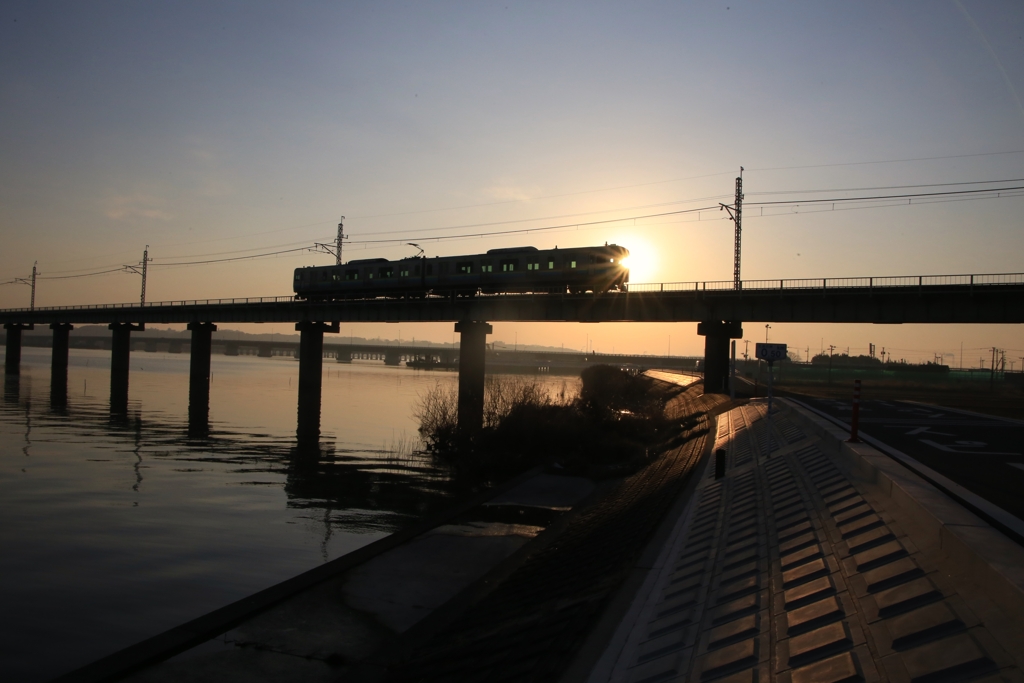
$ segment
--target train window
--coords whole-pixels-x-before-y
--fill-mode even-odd
[[[385,267],[380,267],[378,270],[378,275],[381,279],[385,279],[393,277],[393,268],[389,266]]]
[[[549,260],[548,263],[548,269],[550,270],[555,268],[555,263],[553,260]]]
[[[401,270],[400,273],[400,277],[407,277],[410,275],[410,271],[406,269],[407,270]]]
[[[493,272],[493,265],[489,264],[485,264],[481,265],[481,272],[485,273],[489,273]]]
[[[302,276],[302,274],[300,271],[296,271],[295,274],[295,280],[297,281],[301,280]]]
[[[530,271],[540,270],[540,264],[538,263],[528,263],[526,268]]]
[[[573,260],[571,261],[570,262],[570,268],[575,269],[577,266],[577,261]]]
[[[332,271],[331,275],[331,279],[336,282],[341,280],[342,278],[341,271],[336,269]]]
[[[359,279],[359,273],[358,269],[350,269],[345,271],[345,280],[350,281],[354,281]]]
[[[374,276],[373,271],[368,269],[368,279],[372,280]]]
[[[417,276],[421,275],[421,266],[417,265],[414,270],[416,276],[417,274]]]
[[[456,272],[459,274],[473,274],[473,261],[465,261],[463,262],[456,262]]]
[[[515,271],[518,267],[518,259],[509,259],[500,261],[502,272],[511,272]]]
[[[327,281],[329,276],[328,271],[324,270],[325,271],[321,271],[321,281],[325,282]]]

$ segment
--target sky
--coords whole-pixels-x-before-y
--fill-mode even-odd
[[[759,202],[1024,186],[1024,4],[1010,0],[828,3],[812,2],[372,2],[9,2],[0,6],[0,283],[27,277],[38,260],[37,306],[137,301],[142,279],[128,272],[95,273],[138,263],[149,245],[148,301],[288,295],[294,267],[332,263],[334,257],[302,248],[333,240],[340,215],[350,238],[344,258],[401,257],[417,253],[404,242],[418,242],[429,256],[478,253],[497,247],[620,244],[634,252],[632,282],[732,280],[733,225],[716,205],[731,202],[739,167],[744,166],[743,279],[1024,272],[1023,192],[858,204],[758,206]],[[779,325],[767,330],[772,340],[813,352],[830,345],[864,354],[870,342],[899,359],[944,361],[971,367],[994,345],[1024,365],[1022,326]],[[581,324],[495,323],[491,340],[637,353],[702,354],[695,324]],[[408,324],[401,337],[450,341],[451,324]],[[0,284],[0,308],[28,305],[28,286]],[[396,338],[395,325],[362,325],[357,336]],[[275,256],[192,265],[173,264],[280,252]],[[763,342],[764,325],[747,325],[745,339]],[[537,232],[442,239],[438,238],[541,228]],[[241,327],[253,332],[288,331],[286,325]]]

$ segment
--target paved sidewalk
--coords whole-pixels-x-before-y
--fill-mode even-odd
[[[771,458],[763,458],[765,403],[756,401],[719,416],[716,449],[727,450],[727,475],[715,481],[713,462],[604,654],[591,671],[589,683],[619,682],[702,681],[809,683],[995,680],[1022,681],[1019,641],[1024,614],[1013,624],[979,588],[947,569],[945,558],[919,548],[889,513],[884,502],[862,486],[863,493],[838,466],[819,436],[808,430],[792,406],[781,405],[772,418],[775,445]]]

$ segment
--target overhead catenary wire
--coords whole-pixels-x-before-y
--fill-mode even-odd
[[[478,237],[484,237],[549,231],[577,227],[590,226],[677,215],[713,210],[717,210],[718,206],[710,206],[694,209],[690,209],[635,216],[631,216],[593,221],[585,221],[530,228],[522,228],[500,231],[488,231],[476,233],[466,233],[458,235],[424,235],[375,240],[352,240],[349,244],[383,244],[413,240],[424,240],[437,241]]]
[[[931,183],[908,185],[898,185],[851,188],[839,188],[812,190],[789,190],[765,191],[746,193],[752,196],[763,196],[772,195],[805,193],[809,194],[827,192],[846,192],[878,190],[911,189],[929,187],[942,187],[976,185],[989,185],[1005,183],[1024,182],[1024,178],[1007,179],[984,181],[970,181],[946,183]]]
[[[878,195],[863,197],[842,197],[807,199],[785,200],[762,202],[749,202],[748,205],[766,206],[771,205],[783,205],[821,203],[833,203],[863,201],[872,201],[896,199],[910,199],[920,197],[933,197],[959,195],[965,195],[981,193],[995,194],[1001,191],[1013,191],[1024,190],[1024,186],[1015,186],[1011,187],[949,191],[928,193],[913,193],[889,195]]]
[[[746,170],[749,172],[787,170],[849,166],[885,164],[954,159],[1020,154],[1024,154],[1024,150],[1007,150],[1005,151],[952,155],[896,159],[853,162],[847,162],[820,164],[800,165],[781,167],[772,167],[750,168]]]
[[[544,226],[446,235],[426,235],[421,233],[459,229],[466,226],[451,226],[420,230],[420,234],[410,235],[406,233],[395,238],[353,240],[348,244],[381,247],[417,240],[438,242],[574,229],[588,229],[595,226],[692,214],[719,210],[717,205],[697,208]],[[1021,196],[1017,194],[999,194],[1024,191],[1024,185],[1007,187],[946,191],[940,192],[890,194],[853,197],[808,198],[762,202],[747,202],[747,206],[795,206],[805,204],[845,204],[905,199],[930,199],[934,201],[952,201],[988,198],[994,196]],[[293,248],[222,258],[162,262],[157,258],[151,265],[155,267],[180,267],[249,260],[316,250],[316,244],[293,242],[302,245]],[[124,265],[119,267],[81,273],[63,271],[70,274],[41,275],[39,279],[54,280],[96,276],[124,271]],[[1018,182],[1022,179],[1009,179],[996,181],[969,181],[961,183],[924,184],[919,187],[931,187]],[[214,252],[209,255],[241,253],[255,251],[260,248]],[[532,218],[481,225],[499,225],[545,219]],[[667,202],[659,205],[684,203],[696,200],[682,200],[678,202]],[[10,280],[0,284],[14,284],[19,280]],[[809,193],[829,190],[804,190]],[[919,186],[886,186],[895,188]],[[852,189],[831,191],[856,191]]]

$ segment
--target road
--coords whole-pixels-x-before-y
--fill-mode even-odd
[[[913,402],[868,400],[862,402],[860,410],[860,432],[898,450],[1020,519],[1024,519],[1024,422]],[[849,425],[852,411],[852,402],[799,396],[799,400]]]
[[[687,386],[701,379],[701,375],[665,370],[649,370],[643,373],[652,378],[683,386]]]

